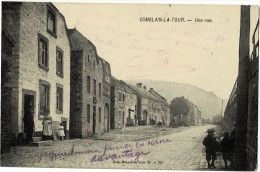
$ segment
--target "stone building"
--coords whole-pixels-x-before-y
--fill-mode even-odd
[[[103,77],[103,98],[104,116],[104,121],[103,132],[108,132],[110,129],[110,116],[111,98],[111,70],[110,65],[107,61],[100,57],[98,58],[102,61]]]
[[[165,101],[160,98],[158,98],[152,94],[147,90],[146,86],[142,86],[142,83],[137,83],[137,85],[128,84],[129,87],[136,93],[137,97],[137,115],[138,125],[154,125],[159,123],[157,122],[160,122],[165,125],[169,126],[169,118],[170,114],[169,106]]]
[[[124,82],[122,81],[120,82],[124,84],[126,96],[125,97],[125,111],[127,114],[124,119],[126,122],[126,126],[132,126],[137,125],[137,97],[136,93]]]
[[[12,85],[11,81],[12,77],[12,66],[13,62],[12,53],[12,47],[14,47],[14,42],[12,38],[3,25],[2,27],[2,39],[1,46],[2,44],[1,61],[1,153],[9,151],[11,143],[11,134],[12,134],[10,129],[11,127],[12,107]]]
[[[78,138],[85,138],[94,134],[102,133],[104,125],[104,115],[102,115],[104,110],[103,105],[103,76],[102,61],[98,57],[95,45],[89,40],[82,35],[78,30],[74,29],[69,29],[68,32],[71,43],[71,98],[70,96],[71,104],[70,119],[71,137]]]
[[[43,116],[49,111],[53,121],[53,132],[55,140],[57,135],[57,127],[62,123],[66,131],[66,135],[68,138],[69,122],[70,100],[64,97],[70,97],[70,44],[66,29],[66,23],[64,17],[52,3],[34,2],[2,2],[2,23],[12,38],[15,44],[12,50],[12,57],[9,62],[11,63],[11,78],[9,82],[12,87],[12,103],[11,126],[10,131],[12,134],[13,138],[24,138],[24,132],[28,127],[26,119],[28,115],[27,111],[34,111],[33,119],[35,124],[35,135],[41,136],[43,128],[42,123]]]
[[[120,81],[115,78],[116,77],[111,76],[111,116],[110,122],[111,121],[110,126],[111,124],[111,129],[115,129],[122,128],[126,125],[126,123],[125,119],[127,115],[126,108],[126,93],[124,84]]]

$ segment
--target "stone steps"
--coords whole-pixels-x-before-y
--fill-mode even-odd
[[[32,142],[37,142],[42,141],[42,137],[32,137]]]
[[[31,142],[29,144],[30,146],[34,146],[38,147],[43,146],[52,146],[53,145],[53,141],[51,140],[47,140],[45,141]]]

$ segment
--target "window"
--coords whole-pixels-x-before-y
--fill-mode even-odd
[[[101,107],[99,107],[99,123],[101,123]]]
[[[56,112],[58,113],[62,113],[63,111],[63,90],[62,86],[57,86],[57,92],[56,107]]]
[[[56,37],[56,15],[54,11],[49,7],[48,7],[47,22],[47,31],[52,35]]]
[[[59,48],[57,46],[56,55],[56,74],[59,76],[63,77],[63,51]]]
[[[91,80],[90,82],[90,76],[87,76],[87,90],[89,94],[90,92],[90,88],[91,82],[90,84]]]
[[[91,105],[87,104],[87,120],[89,124],[90,122],[90,106]]]
[[[121,101],[121,92],[119,92],[119,101]]]
[[[97,80],[93,79],[94,84],[93,85],[94,89],[93,92],[95,96],[96,94],[96,81]]]
[[[158,114],[159,112],[159,107],[158,109]]]
[[[40,85],[40,115],[46,115],[47,111],[49,111],[49,103],[50,105],[49,100],[50,102],[49,93],[50,89],[49,85],[41,84]]]
[[[119,121],[120,123],[122,118],[121,117],[121,111],[119,111]]]
[[[88,60],[87,58],[89,64],[90,62],[90,55],[88,53]]]
[[[38,37],[38,60],[39,66],[43,68],[44,69],[48,70],[48,40],[43,36],[39,34]]]
[[[122,98],[124,99],[122,100],[124,103],[125,99],[125,96],[124,93]]]
[[[101,83],[99,83],[99,97],[101,97]]]

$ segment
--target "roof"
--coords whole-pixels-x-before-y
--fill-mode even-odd
[[[129,87],[135,92],[142,97],[143,97],[157,101],[163,102],[162,101],[150,93],[146,90],[144,90],[144,89],[129,83],[126,83],[128,86]]]
[[[94,44],[82,34],[75,28],[73,29],[69,29],[67,30],[68,34],[71,44],[71,51],[76,51],[80,50],[84,51],[85,50],[87,46],[91,46],[95,51],[96,57],[97,62],[99,63],[99,59],[100,59],[97,54],[96,48]]]

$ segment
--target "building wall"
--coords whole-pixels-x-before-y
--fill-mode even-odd
[[[73,138],[78,138],[82,137],[82,126],[83,117],[82,112],[83,86],[83,51],[71,51],[71,80],[70,85],[71,83],[70,98],[70,136]]]
[[[23,90],[28,90],[36,92],[35,117],[35,131],[42,132],[42,120],[39,116],[39,80],[47,81],[50,85],[50,114],[54,121],[58,121],[61,122],[61,118],[63,117],[69,120],[70,103],[70,99],[63,99],[63,114],[56,114],[56,83],[63,85],[63,97],[70,97],[70,45],[68,37],[66,33],[66,26],[64,17],[50,4],[49,7],[55,11],[57,19],[57,38],[56,38],[47,32],[47,3],[22,2],[14,5],[17,6],[15,12],[10,14],[8,10],[3,10],[3,14],[7,20],[3,20],[12,37],[13,37],[17,40],[17,45],[14,49],[14,58],[19,58],[19,64],[16,63],[14,67],[18,67],[19,72],[16,73],[19,80],[17,93],[16,90],[16,82],[14,82],[14,97],[13,101],[14,105],[14,117],[12,122],[13,128],[13,133],[22,133],[24,128],[23,123],[23,96],[22,94]],[[39,67],[38,62],[38,34],[40,34],[47,38],[49,43],[48,49],[49,59],[49,70],[47,71]],[[63,65],[64,77],[62,78],[56,75],[56,45],[63,50]],[[69,129],[69,125],[67,122],[67,129]]]
[[[83,91],[82,108],[82,114],[84,119],[87,119],[87,104],[91,105],[90,106],[90,123],[87,122],[87,120],[83,120],[83,135],[84,137],[89,136],[93,134],[94,116],[94,105],[96,108],[96,123],[95,132],[96,134],[104,132],[103,131],[103,127],[104,119],[104,115],[103,110],[104,112],[103,103],[103,96],[102,92],[103,88],[103,78],[102,63],[98,59],[96,56],[95,49],[90,45],[88,46],[87,46],[83,54],[83,87],[82,85]],[[90,76],[91,85],[90,86],[90,93],[88,93],[87,88],[87,76]],[[94,78],[96,81],[96,95],[94,95]],[[87,58],[89,54],[92,54],[91,59],[89,64]],[[99,97],[99,84],[101,84],[101,94]],[[101,116],[99,116],[99,108],[101,108]],[[96,64],[94,68],[94,60]],[[94,99],[96,99],[96,103],[95,104]],[[101,117],[101,119],[98,118]]]
[[[124,84],[123,84],[118,80],[114,78],[112,82],[112,84],[113,90],[112,88],[113,94],[113,99],[112,97],[113,104],[112,102],[113,107],[111,112],[113,116],[114,129],[122,128],[125,127],[126,123],[126,118],[127,114],[126,109],[126,102],[124,97],[124,102],[123,99],[123,94],[125,98],[126,96],[126,94]],[[119,92],[121,95],[121,101],[119,98]]]
[[[10,151],[11,139],[11,133],[10,129],[11,127],[12,107],[12,86],[11,82],[12,76],[12,43],[8,38],[8,37],[4,31],[3,32],[4,28],[2,27],[2,40],[1,46],[2,44],[1,63],[1,153]]]
[[[111,100],[111,73],[110,64],[106,61],[105,60],[100,58],[101,62],[102,60],[103,76],[103,102],[104,112],[103,110],[104,117],[103,130],[104,132],[108,132],[111,127],[110,124],[110,118]],[[106,109],[107,108],[109,109]]]
[[[130,126],[135,125],[137,116],[137,95],[134,93],[130,91],[127,90],[130,89],[125,86],[126,88],[126,98],[125,111],[126,113],[125,118],[124,120],[126,121],[126,125]]]

